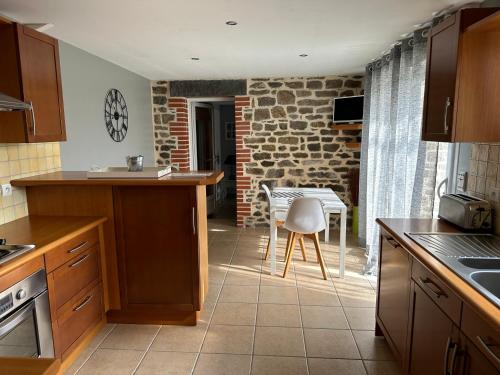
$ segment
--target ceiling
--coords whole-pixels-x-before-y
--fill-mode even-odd
[[[46,33],[150,79],[209,79],[343,74],[362,72],[366,64],[378,56],[404,33],[413,30],[413,25],[429,20],[433,12],[465,1],[459,0],[157,0],[0,0],[0,13],[21,23],[48,23],[55,24]],[[237,21],[239,25],[229,26],[224,23],[229,20]],[[200,61],[192,61],[191,57],[198,57]],[[308,57],[298,57],[305,53]]]

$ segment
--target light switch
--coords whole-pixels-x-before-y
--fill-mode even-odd
[[[459,172],[457,176],[457,190],[462,192],[466,192],[467,186],[467,182],[468,172],[464,171],[460,172]]]

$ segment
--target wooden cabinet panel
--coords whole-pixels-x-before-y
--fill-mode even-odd
[[[122,310],[179,310],[190,311],[199,310],[199,268],[200,260],[198,255],[196,211],[196,187],[163,187],[146,186],[142,187],[114,187],[114,195],[120,289]]]
[[[0,91],[6,94],[26,102],[31,102],[34,110],[18,112],[0,112],[0,121],[3,125],[0,129],[0,142],[7,143],[62,141],[66,140],[64,116],[64,111],[59,58],[58,40],[19,24],[0,21],[0,44],[2,48],[2,59],[0,59]]]
[[[51,293],[51,305],[57,311],[70,299],[84,288],[93,282],[97,282],[100,278],[99,251],[98,247],[93,247],[60,267],[53,272],[49,274],[48,281],[48,286]]]
[[[462,355],[460,359],[460,372],[456,372],[462,375],[499,375],[500,369],[494,366],[487,357],[480,352],[472,342],[464,337],[462,337]]]
[[[96,228],[83,233],[67,241],[51,251],[45,254],[45,259],[47,272],[50,272],[83,253],[83,252],[97,244],[99,240],[98,229]]]
[[[455,367],[457,362],[453,360],[457,356],[459,347],[459,335],[451,320],[446,316],[417,284],[413,284],[413,308],[412,325],[411,348],[409,367],[409,373],[415,375],[444,374],[451,374],[453,371],[445,372],[445,366],[450,369]]]
[[[24,97],[24,101],[32,103],[34,120],[29,116],[31,130],[28,133],[30,142],[37,142],[58,141],[66,139],[63,106],[59,59],[58,41],[27,27],[17,24],[19,49]]]
[[[377,314],[378,319],[386,333],[386,337],[396,353],[397,360],[402,363],[405,357],[407,336],[409,306],[410,296],[410,288],[411,268],[410,257],[406,250],[398,243],[388,235],[385,234],[381,236],[379,280],[378,285]]]
[[[432,273],[419,262],[414,259],[412,267],[412,278],[428,295],[434,302],[437,305],[450,317],[456,325],[460,325],[462,304],[460,300],[450,288],[446,286],[443,282]]]

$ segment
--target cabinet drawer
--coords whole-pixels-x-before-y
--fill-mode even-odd
[[[414,260],[412,268],[412,278],[426,293],[453,321],[456,325],[460,325],[461,304],[462,304],[458,297],[452,292],[452,290],[420,263]]]
[[[497,326],[491,325],[478,315],[466,304],[463,305],[462,323],[461,327],[462,331],[488,360],[488,361],[500,371],[500,328]]]
[[[80,291],[93,282],[98,280],[100,275],[99,268],[99,250],[98,246],[94,246],[64,264],[48,275],[48,281],[51,294],[51,300],[52,308],[56,311]]]
[[[45,254],[45,258],[47,273],[49,273],[91,247],[99,241],[98,229],[94,228],[75,237]]]
[[[58,331],[58,336],[56,352],[63,355],[60,357],[64,358],[70,348],[77,340],[102,319],[103,312],[102,299],[102,286],[100,283],[92,288],[85,289],[74,298],[57,321]]]

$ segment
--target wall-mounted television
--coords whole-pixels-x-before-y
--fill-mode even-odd
[[[363,115],[364,95],[354,96],[340,97],[334,98],[333,109],[333,123],[352,123],[356,122],[361,123],[363,120]]]

